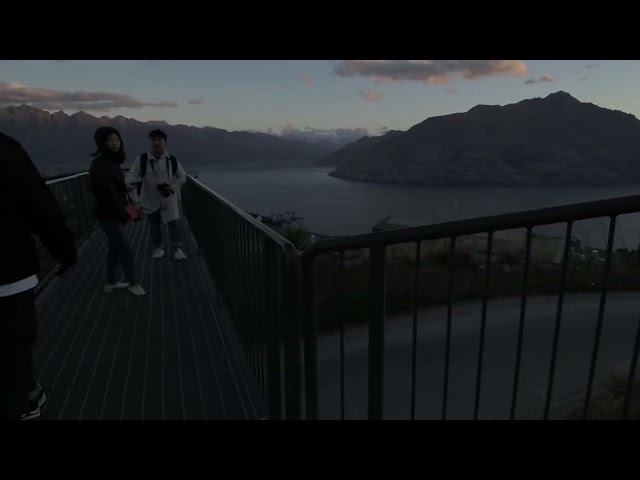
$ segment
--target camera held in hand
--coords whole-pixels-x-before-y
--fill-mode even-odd
[[[165,183],[157,186],[157,190],[165,197],[169,197],[173,192],[169,184]]]

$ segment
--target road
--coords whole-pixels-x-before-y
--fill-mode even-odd
[[[489,300],[479,419],[505,419],[509,417],[514,376],[520,304],[519,298]],[[600,296],[595,294],[578,294],[565,297],[553,394],[552,410],[557,414],[569,403],[579,401],[587,382]],[[541,418],[545,401],[557,304],[557,296],[528,298],[516,419]],[[481,301],[454,305],[447,419],[473,419],[481,313]],[[441,418],[442,409],[447,307],[421,311],[418,322],[416,383],[416,419]],[[596,374],[596,384],[606,383],[613,373],[628,373],[640,312],[640,293],[613,293],[608,295]],[[384,419],[410,419],[411,391],[412,317],[387,318],[385,333],[384,370]],[[368,330],[365,326],[347,331],[345,346],[345,410],[347,419],[364,419],[367,415]],[[318,345],[318,369],[319,415],[320,419],[334,419],[340,416],[340,366],[339,333],[320,337]]]

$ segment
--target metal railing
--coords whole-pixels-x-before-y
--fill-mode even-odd
[[[383,419],[385,334],[388,248],[400,244],[415,244],[411,350],[411,418],[416,418],[417,328],[419,305],[421,250],[424,241],[444,240],[448,241],[449,271],[442,394],[441,418],[447,418],[450,372],[456,254],[461,237],[486,233],[486,245],[481,313],[475,374],[473,419],[479,418],[486,344],[487,317],[495,233],[507,230],[526,229],[516,351],[510,402],[510,419],[515,418],[520,382],[528,289],[530,278],[533,229],[542,225],[566,224],[550,361],[546,378],[544,418],[549,418],[558,358],[558,351],[570,258],[570,241],[575,223],[587,219],[610,218],[598,311],[590,358],[582,415],[588,417],[599,353],[613,252],[617,218],[622,215],[640,212],[640,195],[434,225],[322,240],[309,246],[301,256],[301,273],[297,252],[291,243],[192,177],[181,191],[183,211],[215,283],[217,292],[238,335],[243,353],[268,404],[270,419],[318,419],[318,318],[320,298],[318,294],[317,265],[319,256],[330,254],[338,260],[338,271],[330,280],[341,293],[357,286],[345,284],[347,252],[362,249],[369,251],[368,287],[357,294],[366,298],[366,320],[369,332],[367,377],[368,419]],[[66,220],[77,242],[81,242],[94,226],[86,172],[46,182],[59,202]],[[639,324],[627,379],[622,417],[628,416],[640,347],[640,328]],[[339,318],[340,337],[340,417],[345,419],[345,323]],[[42,267],[39,290],[50,279],[58,267],[36,238]]]
[[[94,219],[91,211],[93,203],[88,183],[88,172],[64,176],[58,175],[53,179],[45,177],[45,183],[56,198],[61,208],[65,221],[70,229],[77,244],[81,243],[94,226]],[[40,260],[41,272],[39,276],[39,283],[35,292],[39,293],[59,268],[59,264],[52,258],[42,244],[39,238],[35,237],[38,255]]]
[[[238,335],[243,353],[267,401],[270,419],[299,419],[301,415],[301,374],[300,331],[296,309],[298,302],[296,252],[292,244],[198,181],[189,176],[182,190],[183,211],[215,283],[217,292]]]
[[[473,419],[478,419],[482,387],[488,296],[490,285],[492,256],[495,232],[516,229],[526,229],[526,236],[516,355],[511,396],[510,418],[514,420],[519,388],[523,348],[523,336],[527,307],[527,289],[531,264],[532,231],[534,227],[556,224],[566,224],[564,245],[560,273],[560,285],[555,318],[552,347],[545,394],[544,419],[549,418],[556,366],[573,226],[578,220],[610,218],[597,321],[591,351],[588,377],[582,415],[588,417],[601,338],[616,225],[616,220],[620,215],[640,212],[640,195],[454,222],[325,240],[313,244],[303,252],[302,263],[304,302],[304,357],[305,417],[311,419],[318,419],[318,299],[317,262],[320,255],[333,254],[339,258],[338,273],[330,277],[343,297],[345,285],[345,252],[365,248],[369,253],[368,287],[358,293],[368,298],[368,419],[383,419],[384,345],[387,247],[398,244],[415,243],[415,267],[411,355],[411,419],[415,418],[416,402],[416,362],[419,277],[422,241],[443,239],[449,242],[449,278],[446,326],[443,393],[441,418],[446,419],[450,374],[453,288],[457,239],[469,235],[486,234],[486,257],[484,271],[481,318],[478,343]],[[345,419],[345,324],[340,321],[340,416]],[[627,384],[623,417],[628,414],[630,392],[638,358],[640,335],[639,329]]]

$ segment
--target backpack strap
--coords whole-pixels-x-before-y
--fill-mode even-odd
[[[146,169],[148,161],[148,157],[147,153],[140,154],[140,175],[141,181],[146,173]],[[167,167],[170,160],[171,163],[172,171],[174,178],[175,178],[177,170],[177,158],[171,154],[167,160]]]
[[[141,181],[144,176],[145,176],[146,172],[147,162],[148,158],[147,157],[147,153],[142,153],[140,156],[140,175]]]
[[[174,179],[176,177],[177,167],[177,160],[175,156],[171,155],[170,155],[169,159],[171,162],[172,171]]]
[[[140,182],[138,183],[136,188],[138,196],[142,195],[141,194],[142,181],[146,173],[147,161],[147,153],[142,153],[140,156]]]

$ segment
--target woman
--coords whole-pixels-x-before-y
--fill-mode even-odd
[[[94,215],[98,224],[105,234],[107,238],[109,248],[108,253],[105,292],[109,293],[117,289],[128,287],[132,294],[137,296],[146,295],[144,291],[137,281],[134,253],[125,233],[124,228],[130,217],[125,210],[127,203],[127,191],[121,166],[126,157],[122,141],[119,132],[113,127],[100,127],[95,131],[94,140],[98,149],[93,155],[94,159],[89,170],[89,176],[92,195],[95,200]],[[118,263],[122,268],[128,283],[116,282],[116,271]]]

